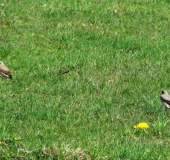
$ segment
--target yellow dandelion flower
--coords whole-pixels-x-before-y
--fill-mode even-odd
[[[19,141],[20,139],[20,137],[15,137],[14,139],[15,141]]]
[[[2,143],[4,142],[0,141],[0,145],[4,144]]]
[[[142,122],[138,123],[138,124],[133,126],[134,129],[138,128],[142,129],[146,129],[150,126],[145,122]]]

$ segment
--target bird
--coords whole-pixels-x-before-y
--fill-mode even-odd
[[[12,76],[10,71],[8,67],[1,61],[0,62],[0,75],[4,77],[6,77],[10,79],[12,79]]]
[[[166,109],[170,109],[170,96],[167,91],[168,90],[162,90],[162,93],[160,97],[161,101],[165,108]]]

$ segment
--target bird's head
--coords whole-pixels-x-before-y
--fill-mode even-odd
[[[1,61],[0,60],[0,65],[4,65],[5,64]]]
[[[0,62],[0,70],[3,70],[4,66],[4,64],[1,60]]]
[[[167,90],[162,90],[162,94],[168,94]]]

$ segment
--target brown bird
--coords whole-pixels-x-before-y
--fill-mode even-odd
[[[160,97],[162,103],[165,107],[165,109],[170,109],[170,96],[166,90],[164,90],[163,89],[162,94]]]
[[[1,61],[0,62],[0,75],[4,77],[6,77],[12,79],[12,76],[8,67]]]

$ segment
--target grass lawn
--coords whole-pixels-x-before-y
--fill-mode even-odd
[[[170,92],[170,2],[166,0],[155,1],[147,0],[71,0],[29,0],[25,1],[11,0],[0,0],[0,58],[11,70],[13,80],[1,78],[0,97],[0,159],[34,159],[54,159],[81,159],[138,160],[149,160],[154,159],[170,160],[170,112],[166,112],[160,101],[161,90],[166,89]],[[133,129],[132,126],[144,121],[150,125],[146,131],[142,129]]]

